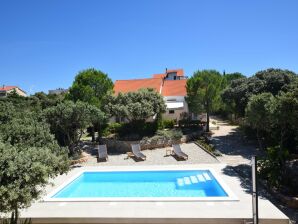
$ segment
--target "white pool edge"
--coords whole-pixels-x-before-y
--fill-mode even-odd
[[[197,166],[199,167],[193,166],[195,167],[184,167],[180,169],[176,167],[169,167],[165,168],[159,167],[142,168],[140,167],[132,169],[126,168],[118,168],[120,169],[114,168],[106,169],[102,170],[89,168],[85,170],[82,170],[75,174],[71,176],[62,184],[52,191],[45,197],[41,200],[44,202],[95,202],[95,201],[102,202],[123,202],[127,201],[127,202],[131,201],[135,202],[139,201],[148,202],[159,202],[190,201],[210,201],[214,202],[219,201],[239,201],[238,197],[236,196],[230,188],[216,172],[212,168]],[[105,197],[83,198],[51,198],[56,194],[68,185],[85,172],[116,172],[137,171],[135,172],[142,171],[172,171],[175,170],[181,171],[194,170],[209,170],[220,185],[223,189],[228,195],[224,197]]]

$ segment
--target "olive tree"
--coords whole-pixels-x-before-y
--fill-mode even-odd
[[[105,98],[105,102],[103,106],[104,110],[110,117],[114,116],[117,117],[121,117],[126,119],[131,122],[140,121],[144,121],[148,118],[153,117],[165,112],[166,107],[162,96],[158,93],[152,89],[142,89],[136,92],[120,93],[117,95],[109,95]]]
[[[69,147],[70,153],[73,156],[75,152],[75,147],[79,141],[85,129],[90,126],[92,122],[96,122],[100,123],[104,118],[104,114],[96,107],[84,102],[79,101],[75,103],[71,101],[66,101],[61,103],[56,106],[48,108],[44,111],[44,115],[46,120],[50,125],[52,133],[55,134],[56,138],[60,144],[60,145]]]
[[[67,152],[66,148],[61,148],[57,143],[53,135],[51,135],[49,127],[35,112],[26,111],[22,111],[22,107],[17,109],[9,103],[6,106],[11,108],[13,112],[6,117],[0,112],[0,202],[0,213],[11,213],[11,223],[16,224],[19,216],[19,209],[25,208],[29,206],[33,200],[38,199],[42,192],[43,188],[48,182],[49,179],[67,171],[69,167]]]

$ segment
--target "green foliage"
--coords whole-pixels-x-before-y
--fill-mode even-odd
[[[123,125],[124,124],[118,123],[112,123],[108,124],[103,130],[102,133],[103,136],[108,136],[112,134],[116,134],[119,133]]]
[[[60,103],[64,101],[65,97],[65,94],[46,94],[42,92],[37,92],[32,96],[30,97],[38,103],[36,104],[40,106],[42,110],[52,106],[55,106]]]
[[[127,123],[123,123],[121,127],[118,131],[118,134],[120,138],[130,140],[138,140],[145,136],[150,136],[154,135],[158,127],[156,122],[147,122],[140,120],[138,121],[134,121]]]
[[[264,178],[269,182],[269,186],[274,187],[279,187],[283,181],[284,175],[285,177],[284,169],[285,161],[288,159],[289,155],[288,151],[277,146],[275,147],[271,147],[267,149],[267,156],[259,161],[258,165],[259,169],[260,175]]]
[[[49,178],[52,178],[64,172],[68,169],[68,160],[66,154],[56,148],[55,152],[52,148],[46,146],[42,147],[30,146],[25,144],[14,146],[7,143],[0,142],[0,204],[1,212],[9,212],[28,207],[33,199],[37,199],[48,182]]]
[[[86,102],[92,105],[97,106],[99,107],[103,98],[107,93],[107,92],[112,91],[113,87],[113,83],[112,81],[108,76],[108,75],[98,70],[92,68],[90,69],[84,70],[82,71],[76,76],[72,86],[69,91],[67,98],[74,101],[75,102],[79,101]]]
[[[272,93],[273,95],[277,95],[279,92],[281,90],[286,86],[293,82],[296,77],[296,75],[294,72],[287,70],[275,69],[271,68],[266,70],[260,71],[255,74],[255,77],[264,82],[264,87],[263,91],[266,92]]]
[[[69,147],[70,153],[72,156],[75,152],[74,147],[79,141],[83,133],[83,131],[93,123],[96,122],[100,123],[101,121],[105,119],[104,114],[98,108],[88,104],[79,101],[75,103],[71,101],[66,101],[61,103],[54,107],[47,108],[44,112],[45,119],[50,125],[52,133],[54,133],[60,145],[67,146]]]
[[[180,141],[180,139],[181,139],[183,135],[181,130],[179,129],[173,129],[169,130],[159,130],[156,132],[156,136],[158,137],[162,137],[168,140],[176,141]]]
[[[166,128],[170,129],[174,128],[174,127],[176,123],[176,121],[171,119],[163,119],[162,122],[162,126],[163,128],[162,129]]]
[[[18,217],[18,209],[30,206],[31,201],[37,199],[40,195],[44,186],[48,183],[49,178],[52,178],[59,174],[66,172],[69,167],[68,157],[66,149],[59,146],[53,136],[50,132],[49,125],[44,122],[40,113],[40,109],[33,108],[32,101],[24,98],[8,98],[0,102],[0,193],[0,212],[12,212],[11,223],[17,223]],[[18,107],[21,105],[29,105],[29,107]]]
[[[221,153],[217,150],[215,149],[214,145],[208,144],[206,140],[203,138],[199,138],[196,142],[197,144],[212,154],[216,156],[221,156]]]
[[[103,110],[111,117],[113,116],[127,119],[129,122],[144,121],[147,119],[162,113],[165,112],[166,107],[163,99],[161,95],[155,91],[151,89],[142,89],[135,92],[124,93],[126,94],[119,93],[117,96],[113,95],[109,95],[105,98],[103,106]]]
[[[255,75],[249,78],[245,78],[233,80],[229,86],[221,93],[221,95],[223,102],[230,106],[232,110],[232,112],[242,117],[245,115],[245,109],[251,96],[254,95],[266,92],[272,93],[275,97],[281,90],[285,90],[289,85],[297,79],[297,75],[293,72],[287,70],[275,69],[268,69],[266,70],[257,72]]]
[[[259,142],[259,145],[261,149],[263,148],[262,143],[262,138],[260,132],[261,131],[270,131],[271,125],[271,120],[270,109],[272,102],[274,99],[273,95],[270,93],[261,93],[263,94],[254,95],[251,97],[248,103],[246,110],[246,119],[247,121],[250,125],[252,127],[256,130],[257,137]]]
[[[220,101],[220,93],[223,79],[220,73],[214,70],[205,70],[201,71],[197,71],[187,82],[186,88],[187,88],[187,100],[190,110],[194,113],[198,114],[202,112],[207,112],[207,133],[209,130],[209,117],[210,113],[217,109]]]
[[[273,129],[272,133],[277,140],[278,138],[280,147],[283,148],[289,149],[293,152],[298,153],[298,128],[297,130],[298,122],[298,87],[288,92],[282,92],[277,96],[275,98],[272,104],[271,109],[271,120]]]

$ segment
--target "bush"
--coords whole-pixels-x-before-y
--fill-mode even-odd
[[[284,173],[285,167],[285,162],[288,158],[290,153],[286,150],[281,149],[279,146],[275,146],[277,147],[273,147],[267,148],[267,153],[266,157],[260,160],[259,161],[258,166],[260,167],[259,171],[261,176],[268,181],[269,185],[273,187],[280,187],[286,176],[285,171]]]
[[[164,137],[165,138],[169,140],[172,140],[177,141],[181,139],[183,135],[181,131],[182,130],[159,130],[156,132],[156,136]]]
[[[176,123],[176,121],[175,120],[165,119],[163,121],[162,119],[162,124],[163,130],[165,128],[169,128],[170,129],[174,128],[174,127]]]
[[[108,136],[112,134],[118,134],[123,126],[125,124],[121,123],[110,123],[106,125],[103,129],[101,134],[104,136]]]
[[[136,122],[124,123],[112,123],[107,126],[103,129],[102,134],[104,136],[108,136],[112,134],[116,134],[120,139],[129,140],[138,140],[144,137],[145,136],[152,136],[155,134],[158,125],[157,122],[152,122],[134,121]]]
[[[180,120],[178,121],[179,127],[190,127],[197,126],[197,128],[200,124],[200,121],[198,120],[190,120],[186,119],[188,120]]]
[[[204,137],[202,137],[197,140],[197,144],[199,145],[209,152],[216,156],[221,156],[221,153],[217,150],[215,149],[214,145],[208,143],[208,139],[207,141]]]

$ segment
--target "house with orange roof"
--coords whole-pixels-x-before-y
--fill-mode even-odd
[[[184,73],[183,69],[172,69],[170,70],[166,69],[165,73],[156,74],[152,75],[152,78],[137,79],[125,80],[116,80],[114,86],[114,90],[115,94],[122,93],[137,91],[144,88],[152,88],[163,96],[167,107],[166,112],[163,117],[167,119],[172,119],[177,121],[181,119],[181,114],[186,112],[187,113],[189,112],[187,103],[185,99],[186,95],[187,95],[186,88],[187,77],[183,75]]]
[[[0,97],[5,97],[9,94],[14,92],[15,90],[15,93],[21,96],[25,96],[27,95],[26,92],[21,89],[17,86],[8,86],[2,85],[4,86],[0,87]]]

